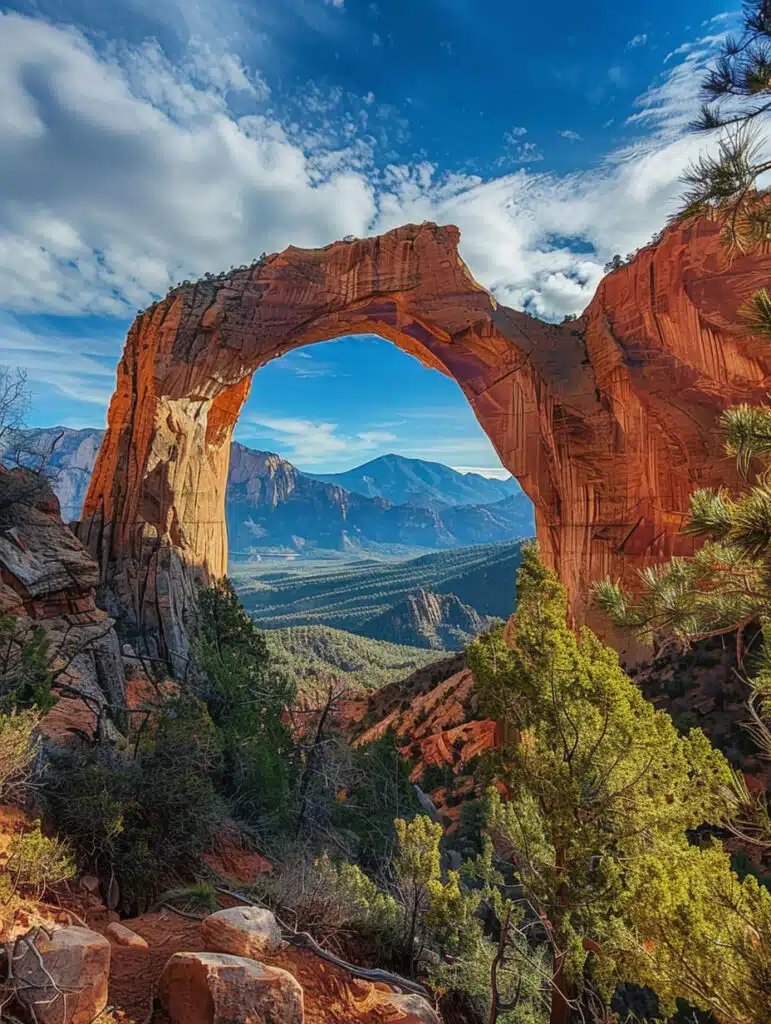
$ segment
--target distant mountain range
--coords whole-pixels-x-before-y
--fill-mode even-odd
[[[279,455],[256,451],[234,442],[226,498],[226,512],[231,560],[247,561],[269,548],[306,552],[319,549],[371,551],[386,554],[408,554],[418,549],[441,549],[502,541],[534,534],[532,506],[515,481],[490,480],[477,474],[462,474],[440,464],[388,455],[345,473],[326,478],[303,473]],[[59,438],[48,464],[65,521],[78,520],[103,432],[91,429],[77,430],[58,427],[23,431],[24,451],[47,450]]]
[[[338,550],[354,548],[381,553],[397,549],[442,549],[507,540],[532,534],[532,507],[522,492],[491,504],[459,505],[449,500],[440,506],[434,496],[436,489],[424,497],[437,507],[414,504],[394,504],[382,497],[369,497],[303,473],[278,455],[253,451],[235,442],[232,448],[226,507],[230,553],[233,560],[247,560],[260,548],[280,546],[301,551],[316,547]]]
[[[442,464],[390,454],[375,459],[349,471],[337,474],[305,474],[317,480],[321,480],[361,495],[382,498],[394,505],[410,504],[431,508],[440,508],[456,505],[488,505],[522,493],[518,483],[512,476],[506,480],[490,479],[474,473],[462,474]]]

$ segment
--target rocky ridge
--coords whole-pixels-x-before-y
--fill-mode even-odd
[[[464,603],[454,594],[438,594],[419,587],[402,601],[382,614],[367,621],[361,629],[370,637],[395,643],[438,650],[457,650],[491,625],[493,621],[490,617],[481,615],[472,607]]]

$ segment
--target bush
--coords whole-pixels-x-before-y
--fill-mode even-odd
[[[39,716],[35,711],[27,710],[0,715],[0,800],[7,801],[22,796],[29,786],[37,750],[37,742],[33,734],[39,722]]]
[[[377,877],[384,871],[391,859],[396,844],[395,817],[413,817],[420,810],[410,778],[413,763],[402,757],[397,749],[394,735],[390,732],[379,740],[350,750],[349,781],[343,799],[335,801],[331,807],[331,823],[356,838],[356,860]]]
[[[157,720],[154,740],[129,763],[115,763],[102,750],[90,751],[58,766],[50,793],[53,816],[58,828],[70,838],[79,857],[102,877],[114,876],[120,891],[120,905],[127,911],[142,911],[171,879],[190,872],[215,830],[219,819],[219,804],[211,777],[221,756],[218,736],[203,704],[192,698],[174,698]]]
[[[69,845],[55,838],[49,838],[42,834],[39,820],[31,831],[15,837],[11,841],[4,874],[0,878],[0,892],[6,904],[19,891],[32,890],[35,899],[42,899],[48,886],[54,885],[73,877],[76,871]]]
[[[198,691],[205,701],[212,720],[221,733],[223,757],[217,779],[219,787],[237,812],[264,825],[266,816],[274,828],[286,827],[293,811],[292,789],[295,776],[295,752],[284,714],[296,696],[292,684],[272,670],[266,642],[249,617],[227,578],[210,587],[200,589],[198,598],[199,616],[192,648],[203,679]]]
[[[296,856],[272,876],[261,876],[254,887],[261,898],[275,908],[279,914],[292,915],[287,922],[298,931],[309,931],[318,943],[342,953],[354,951],[358,958],[381,966],[391,958],[393,947],[399,934],[402,912],[400,907],[392,896],[379,890],[375,883],[357,866],[346,862],[336,865],[326,855],[312,861],[308,856]]]
[[[35,707],[42,712],[49,710],[56,702],[57,698],[51,693],[52,673],[49,667],[49,645],[45,630],[41,627],[31,627],[23,620],[9,616],[0,616],[0,689],[0,713],[17,709]]]

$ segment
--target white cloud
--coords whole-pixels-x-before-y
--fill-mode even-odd
[[[27,371],[29,381],[47,384],[63,395],[79,402],[107,407],[114,388],[116,362],[106,345],[87,338],[82,339],[37,331],[33,333],[11,316],[0,314],[0,365],[18,367]]]
[[[376,134],[408,130],[399,113],[363,96],[356,111],[338,89],[305,89],[302,96],[313,120],[278,119],[262,77],[219,49],[210,63],[202,42],[191,47],[183,65],[173,65],[157,46],[115,47],[101,53],[78,32],[9,13],[0,16],[0,304],[18,312],[130,314],[179,279],[249,261],[260,251],[277,251],[289,244],[317,247],[349,233],[360,237],[424,219],[460,226],[462,254],[475,276],[503,302],[553,318],[582,310],[594,292],[605,262],[616,252],[626,253],[643,244],[663,225],[681,189],[677,179],[706,142],[686,129],[698,108],[701,76],[723,37],[721,28],[672,52],[664,74],[637,101],[624,125],[634,140],[590,168],[563,177],[531,166],[545,160],[522,126],[510,130],[504,144],[500,167],[514,172],[487,179],[450,171],[440,174],[430,162],[378,167]],[[248,115],[236,116],[228,104],[234,90],[248,107]],[[593,251],[576,254],[570,240],[580,240]],[[326,431],[329,444],[339,436]]]
[[[371,452],[383,443],[397,440],[396,435],[382,431],[365,431],[350,435],[339,432],[339,425],[331,422],[314,422],[306,419],[274,417],[250,417],[247,411],[239,423],[242,436],[258,436],[266,434],[279,442],[282,450],[290,460],[302,465],[314,465],[326,462],[331,458],[357,452]]]
[[[645,45],[648,39],[647,33],[642,33],[636,35],[630,39],[626,45],[626,49],[630,49]]]
[[[495,467],[459,466],[452,466],[453,469],[462,474],[471,473],[493,479],[506,480],[512,475],[504,466]]]
[[[303,379],[309,379],[327,377],[343,377],[348,375],[336,367],[311,355],[309,352],[296,350],[274,361],[273,365],[278,369],[290,371],[294,376]]]
[[[572,141],[580,141],[582,137],[579,133],[571,130],[564,130],[557,133],[562,137]]]
[[[75,312],[83,310],[125,316],[181,278],[253,259],[257,247],[271,252],[291,242],[313,247],[345,233],[363,234],[375,211],[373,188],[365,176],[350,165],[363,156],[353,140],[337,162],[323,163],[330,151],[304,152],[277,122],[258,110],[265,91],[235,63],[215,62],[209,81],[201,81],[205,62],[196,59],[194,68],[173,67],[156,45],[122,50],[102,59],[79,33],[13,14],[0,16],[0,304],[12,309]],[[223,91],[236,85],[252,91],[256,114],[238,119],[229,114]]]
[[[357,436],[360,441],[366,444],[372,443],[373,444],[383,443],[397,440],[397,436],[389,431],[376,431],[360,432]]]

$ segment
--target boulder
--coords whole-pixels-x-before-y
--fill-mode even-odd
[[[390,1003],[401,1012],[406,1015],[402,1024],[442,1024],[441,1018],[426,999],[416,994],[393,994],[390,998]]]
[[[111,922],[107,927],[105,931],[105,936],[112,942],[117,945],[141,949],[149,950],[148,944],[144,938],[118,922]]]
[[[39,957],[23,942],[17,939],[14,972],[18,997],[39,1024],[90,1024],[104,1009],[107,1003],[110,962],[110,943],[105,937],[86,928],[73,926],[59,929],[51,933],[50,939],[42,930],[30,935],[28,942],[34,945]]]
[[[201,926],[201,935],[206,950],[254,959],[270,954],[283,945],[281,932],[273,914],[264,908],[243,906],[225,909],[213,913],[204,919]]]
[[[214,952],[192,953],[182,952],[172,956],[164,968],[159,985],[159,996],[163,1007],[173,1024],[304,1024],[303,989],[291,974],[278,968],[268,967],[249,959]]]

